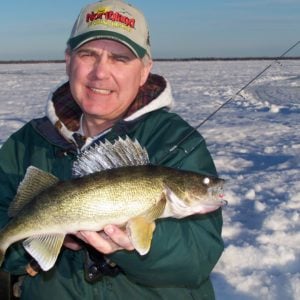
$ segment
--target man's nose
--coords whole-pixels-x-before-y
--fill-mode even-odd
[[[95,76],[100,79],[107,78],[110,72],[110,67],[109,60],[107,55],[101,55],[97,60],[94,65],[93,71],[94,75]]]

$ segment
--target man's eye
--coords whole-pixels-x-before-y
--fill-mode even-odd
[[[114,60],[118,62],[128,62],[130,59],[126,56],[118,55],[114,55],[112,56],[113,60]]]
[[[81,52],[79,55],[82,57],[88,57],[93,55],[89,52]]]

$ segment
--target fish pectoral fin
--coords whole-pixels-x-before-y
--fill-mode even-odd
[[[53,185],[59,181],[59,179],[53,175],[49,173],[39,169],[33,166],[29,166],[26,171],[24,178],[21,182],[19,186],[15,197],[11,203],[9,208],[8,213],[10,217],[14,217],[25,205],[31,201],[34,197],[47,188]]]
[[[60,252],[65,236],[64,234],[56,234],[52,235],[41,235],[30,237],[23,242],[23,245],[25,249],[38,263],[43,270],[46,271],[53,267],[58,256]]]
[[[144,255],[148,253],[150,249],[153,233],[155,229],[155,223],[152,221],[148,220],[144,217],[136,217],[129,220],[126,227],[129,233],[130,238],[132,243],[134,247],[140,255]]]

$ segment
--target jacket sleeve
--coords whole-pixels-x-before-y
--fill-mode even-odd
[[[24,175],[23,160],[23,154],[24,150],[15,139],[15,135],[13,135],[3,144],[0,150],[0,228],[2,228],[9,222],[8,211],[10,203],[14,197],[19,184]],[[28,261],[28,257],[20,243],[16,243],[7,250],[4,263],[3,262],[2,268],[15,274],[20,274],[24,273],[26,265]]]
[[[150,251],[146,256],[140,256],[135,252],[129,252],[121,251],[114,254],[112,258],[124,271],[129,278],[141,284],[153,286],[183,286],[196,287],[207,280],[213,268],[217,262],[224,248],[221,236],[222,220],[221,208],[216,211],[208,214],[189,217],[179,220],[173,218],[163,219],[157,221]],[[156,122],[160,126],[151,135],[151,142],[144,141],[148,150],[153,163],[159,163],[171,167],[194,171],[200,173],[216,175],[216,170],[212,158],[208,151],[204,139],[196,130],[170,154],[169,149],[189,133],[191,133],[192,128],[179,118],[175,117],[167,122]]]
[[[19,184],[23,179],[29,165],[33,165],[46,171],[53,172],[56,167],[56,169],[64,169],[60,161],[54,163],[53,161],[54,150],[45,139],[34,130],[31,122],[30,122],[13,134],[2,146],[0,150],[0,228],[3,228],[9,222],[8,211],[9,205],[14,198]],[[30,257],[24,249],[21,242],[17,242],[8,248],[2,268],[16,275],[23,274],[26,266],[31,259]]]

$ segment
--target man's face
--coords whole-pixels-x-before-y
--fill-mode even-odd
[[[135,98],[139,89],[146,81],[151,68],[151,62],[146,67],[142,61],[133,54],[129,48],[118,42],[110,40],[94,40],[83,45],[78,49],[74,50],[71,54],[66,53],[66,68],[69,78],[71,91],[74,98],[86,116],[103,121],[114,121],[120,118],[126,111]]]

